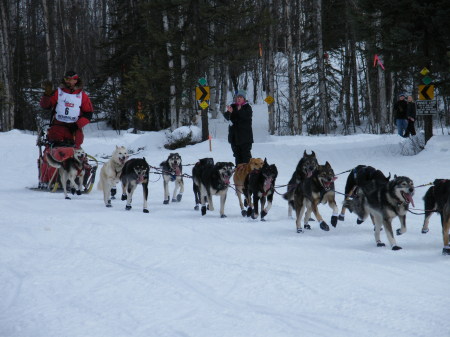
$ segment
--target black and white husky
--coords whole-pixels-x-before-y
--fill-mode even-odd
[[[212,158],[202,158],[195,164],[192,170],[193,186],[193,190],[196,204],[194,208],[195,210],[199,210],[201,202],[201,194],[200,190],[201,184],[201,179],[203,172],[204,168],[208,167],[209,166],[214,166],[214,159]],[[208,201],[204,199],[205,203]]]
[[[164,199],[163,203],[168,204],[170,199],[169,186],[169,182],[174,182],[175,184],[172,197],[172,202],[180,202],[184,191],[184,184],[182,174],[182,161],[181,156],[177,153],[170,153],[168,157],[165,161],[161,162],[160,167],[162,172],[164,188]],[[177,193],[179,188],[179,193]]]
[[[355,212],[360,219],[364,220],[370,215],[375,226],[375,240],[378,247],[386,246],[380,239],[380,229],[384,226],[387,237],[393,250],[398,250],[402,248],[397,245],[393,232],[392,225],[392,220],[398,216],[402,227],[396,231],[398,236],[406,232],[406,213],[409,208],[409,203],[414,206],[413,197],[415,189],[413,181],[409,177],[395,175],[392,180],[382,185],[378,184],[374,181],[357,189],[355,197],[351,200],[346,200],[344,204],[351,212]]]
[[[435,212],[439,213],[441,216],[442,233],[444,246],[442,252],[443,255],[450,255],[449,235],[450,229],[450,180],[446,179],[436,179],[431,187],[427,191],[424,197],[425,217],[422,231],[423,235],[429,231],[429,222],[431,215]]]
[[[212,165],[207,162],[202,167],[200,172],[201,176],[199,178],[196,171],[196,176],[193,176],[194,182],[199,183],[200,191],[200,201],[202,205],[201,210],[202,215],[205,215],[207,210],[206,201],[207,199],[209,211],[213,211],[214,209],[212,196],[216,195],[220,196],[220,214],[221,218],[227,217],[224,213],[224,208],[231,176],[232,176],[234,169],[234,164],[230,162],[217,162],[216,164]]]
[[[64,192],[65,199],[71,199],[67,194],[67,181],[69,181],[70,186],[72,194],[77,193],[77,195],[81,195],[83,188],[83,183],[85,171],[84,168],[84,164],[86,160],[86,153],[82,148],[78,148],[74,150],[73,158],[72,156],[63,161],[59,161],[54,158],[49,154],[47,154],[46,158],[49,165],[53,167],[58,169],[59,176]],[[78,177],[78,183],[75,181]]]
[[[149,213],[147,205],[148,191],[149,165],[144,158],[134,158],[127,161],[123,167],[120,179],[122,184],[122,196],[121,200],[127,200],[126,210],[131,210],[132,197],[135,190],[138,184],[142,184],[143,190],[143,213]]]

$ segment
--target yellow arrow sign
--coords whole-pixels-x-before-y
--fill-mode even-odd
[[[209,86],[199,86],[197,87],[196,88],[196,100],[204,101],[210,99],[210,90]]]
[[[418,89],[419,93],[419,100],[433,100],[434,98],[434,85],[419,85]]]
[[[264,101],[269,104],[272,104],[274,102],[274,98],[271,96],[267,96],[265,100]]]

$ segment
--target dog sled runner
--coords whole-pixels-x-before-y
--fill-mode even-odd
[[[39,156],[37,160],[38,174],[38,186],[31,190],[56,192],[61,189],[61,183],[57,168],[50,166],[47,162],[46,156],[49,154],[55,159],[62,162],[69,158],[73,158],[75,148],[73,144],[61,143],[53,143],[48,140],[46,130],[42,129],[38,132],[37,145],[39,149]],[[98,166],[98,162],[96,158],[86,153],[86,157],[83,162],[82,169],[84,172],[84,176],[82,184],[84,188],[84,193],[90,193],[94,185],[96,173]],[[48,128],[48,124],[44,127]],[[77,177],[77,183],[79,178]]]

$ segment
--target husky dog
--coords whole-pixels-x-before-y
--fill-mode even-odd
[[[373,181],[375,182],[375,185],[382,185],[390,181],[390,173],[388,177],[384,175],[382,171],[376,169],[371,166],[359,165],[352,169],[347,179],[345,187],[345,200],[350,199],[353,195],[358,187],[362,187]],[[346,208],[344,205],[338,218],[340,221],[344,221]],[[358,218],[357,223],[361,225],[362,220]]]
[[[245,180],[243,192],[249,206],[247,207],[246,215],[251,217],[256,220],[259,214],[258,205],[259,201],[261,204],[261,221],[265,221],[264,217],[267,215],[272,206],[273,197],[275,188],[275,184],[278,173],[277,167],[273,164],[269,165],[265,157],[261,170],[251,171]],[[264,207],[267,199],[267,207]]]
[[[429,224],[429,220],[433,212],[438,212],[441,216],[442,233],[444,245],[442,253],[444,255],[450,255],[449,237],[450,225],[450,180],[444,179],[436,179],[431,187],[427,191],[424,197],[425,216],[422,233],[426,234],[429,230],[428,226]]]
[[[100,173],[100,180],[97,186],[98,189],[103,191],[104,200],[106,207],[112,207],[111,200],[116,193],[116,185],[120,180],[120,176],[124,165],[128,158],[128,153],[127,149],[123,146],[117,146],[113,152],[111,157],[102,167]]]
[[[202,158],[195,164],[192,170],[193,186],[193,190],[196,204],[194,208],[195,210],[199,210],[200,206],[201,202],[202,204],[200,189],[201,183],[201,179],[204,168],[208,166],[214,166],[214,159],[212,158]],[[206,197],[204,201],[205,202],[207,202]]]
[[[214,165],[206,165],[202,168],[202,172],[200,180],[200,200],[202,205],[201,210],[202,215],[205,215],[207,210],[206,199],[208,202],[208,207],[210,211],[214,210],[212,195],[216,195],[220,196],[220,214],[221,218],[225,218],[224,209],[229,184],[234,168],[234,164],[230,162],[218,162]]]
[[[364,220],[370,215],[375,226],[375,240],[378,247],[386,246],[380,239],[380,231],[383,225],[387,236],[393,250],[397,250],[402,249],[397,244],[393,234],[392,221],[395,217],[399,217],[401,228],[397,230],[397,236],[406,232],[406,214],[410,203],[414,206],[413,198],[414,192],[414,182],[408,177],[394,175],[394,179],[380,186],[374,181],[358,189],[353,200],[347,200],[343,203],[351,212],[355,212],[359,218]]]
[[[170,153],[166,161],[161,162],[160,167],[162,171],[163,180],[164,188],[164,199],[163,204],[168,204],[170,199],[169,186],[169,182],[175,182],[175,186],[173,191],[172,202],[180,202],[184,191],[184,184],[182,174],[182,161],[181,156],[177,153]],[[178,188],[179,190],[179,194],[177,194]]]
[[[296,212],[296,221],[297,233],[302,233],[301,219],[304,211],[306,210],[306,214],[304,218],[304,229],[312,229],[308,223],[312,211],[320,224],[320,228],[325,231],[329,231],[329,226],[323,219],[318,210],[319,203],[327,203],[333,210],[333,214],[331,218],[331,224],[336,228],[337,221],[338,209],[335,198],[334,182],[336,178],[333,170],[330,164],[326,161],[325,165],[319,165],[310,177],[306,177],[300,184],[298,184],[294,192],[293,206]]]
[[[81,148],[75,148],[74,151],[73,157],[70,157],[63,161],[59,161],[54,158],[49,154],[46,155],[47,162],[51,166],[58,169],[59,176],[64,192],[65,199],[71,199],[67,194],[67,181],[69,181],[72,194],[76,191],[77,195],[81,195],[83,187],[84,173],[85,175],[84,165],[86,161],[86,155],[85,151]],[[78,184],[74,181],[78,178]]]
[[[233,178],[241,210],[241,215],[246,216],[248,212],[244,209],[244,205],[241,198],[241,194],[243,193],[243,189],[246,178],[251,172],[255,172],[260,170],[264,166],[264,161],[260,158],[251,158],[248,163],[244,163],[238,164],[234,173]]]
[[[287,192],[283,196],[288,202],[288,216],[291,217],[292,215],[292,202],[294,199],[294,193],[297,186],[307,177],[311,177],[313,173],[319,165],[314,151],[311,152],[311,154],[307,154],[306,150],[305,150],[302,157],[299,161],[295,170],[289,182],[287,188]]]
[[[143,206],[143,213],[149,213],[147,206],[148,190],[149,166],[145,159],[146,158],[134,158],[125,162],[125,164],[123,167],[120,179],[122,183],[122,195],[121,200],[127,200],[126,210],[131,210],[132,197],[135,190],[138,184],[142,184],[143,190],[143,197],[144,201]]]

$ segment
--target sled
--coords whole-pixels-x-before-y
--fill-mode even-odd
[[[57,143],[48,141],[46,130],[49,125],[45,125],[38,133],[37,144],[39,151],[39,156],[37,161],[38,171],[38,187],[31,190],[57,192],[58,190],[62,191],[60,179],[57,169],[49,165],[46,159],[46,155],[49,154],[58,161],[63,161],[71,157],[73,157],[75,148],[73,144],[67,143]],[[96,158],[86,153],[86,158],[83,163],[84,177],[83,181],[84,193],[88,194],[92,191],[95,181],[96,173],[98,166],[98,162]]]

